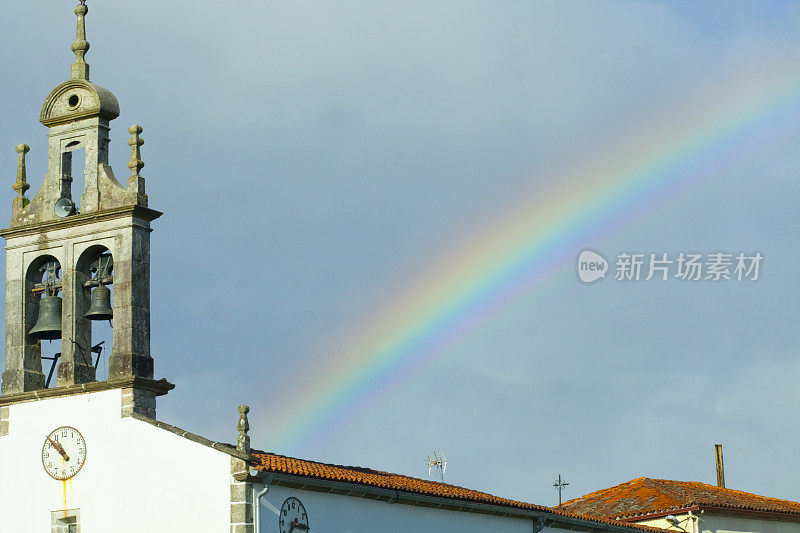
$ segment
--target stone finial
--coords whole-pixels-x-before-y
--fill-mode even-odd
[[[140,175],[140,171],[145,165],[141,158],[141,147],[145,141],[139,137],[143,130],[141,126],[137,125],[133,125],[128,130],[132,137],[128,142],[131,149],[131,160],[127,165],[132,171],[132,175],[128,178],[127,185],[127,193],[132,202],[147,207],[147,196],[145,190],[145,179]]]
[[[90,47],[90,43],[86,40],[85,17],[88,12],[88,6],[85,5],[85,0],[80,0],[80,4],[75,9],[75,13],[78,17],[77,24],[76,39],[70,48],[74,52],[76,59],[71,68],[71,79],[89,80],[89,66],[85,60],[85,55],[88,51]]]
[[[248,432],[250,428],[247,416],[250,410],[250,407],[246,405],[240,405],[238,409],[240,416],[237,428],[238,428],[239,434],[237,441],[237,450],[243,453],[250,453],[250,439]]]
[[[15,147],[15,150],[18,154],[18,160],[16,181],[12,187],[18,194],[17,198],[13,202],[13,208],[23,208],[28,203],[28,199],[25,197],[25,193],[30,187],[26,180],[26,154],[30,151],[30,147],[25,144],[20,144]]]
[[[140,134],[143,132],[143,128],[138,125],[133,125],[127,131],[133,136],[128,142],[129,146],[131,146],[131,160],[128,164],[128,166],[133,172],[131,178],[139,178],[141,170],[145,165],[141,159],[141,146],[145,143],[144,140],[140,138]]]

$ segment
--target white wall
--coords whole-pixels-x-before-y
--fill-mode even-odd
[[[705,533],[751,532],[764,533],[800,533],[800,523],[784,521],[759,519],[728,517],[725,516],[702,514],[700,524],[700,532]]]
[[[700,518],[699,525],[693,530],[702,533],[800,533],[800,523],[787,521],[731,517],[718,515],[702,514],[698,515],[694,513],[693,520],[680,523],[689,533],[693,531],[691,524]],[[639,524],[662,528],[677,533],[681,533],[681,530],[670,526],[663,517],[654,519],[637,522]],[[689,515],[686,514],[675,514],[677,518],[682,521]]]
[[[679,521],[679,527],[672,526],[664,517],[660,517],[637,522],[635,523],[664,529],[677,533],[685,532],[690,533],[697,533],[696,515],[692,514],[691,516],[687,513],[675,513],[671,516],[675,516]]]
[[[279,531],[277,512],[288,497],[296,497],[302,502],[308,514],[311,533],[357,533],[391,532],[438,533],[446,532],[459,533],[513,533],[520,532],[531,533],[533,529],[533,520],[510,518],[474,513],[452,511],[390,503],[362,498],[305,490],[299,490],[273,485],[261,501],[261,533],[274,533]],[[545,528],[542,533],[564,533],[564,531]],[[256,490],[260,491],[264,485],[256,485]]]
[[[82,533],[228,532],[230,528],[230,456],[135,419],[121,417],[121,391],[118,389],[20,404],[10,406],[10,434],[0,437],[0,533],[50,532],[52,510],[80,508]],[[83,468],[73,479],[64,482],[53,479],[43,469],[41,454],[45,438],[53,429],[65,425],[72,426],[79,430],[86,440],[87,454]]]

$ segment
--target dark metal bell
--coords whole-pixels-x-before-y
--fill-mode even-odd
[[[111,304],[111,291],[106,287],[102,285],[96,287],[92,293],[90,307],[84,318],[91,320],[111,320],[113,317],[113,310]]]
[[[39,308],[39,314],[36,323],[30,332],[30,336],[39,340],[53,340],[62,338],[62,298],[56,295],[46,295],[41,297]]]

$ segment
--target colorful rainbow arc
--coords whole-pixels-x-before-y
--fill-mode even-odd
[[[581,246],[594,237],[607,234],[642,213],[692,187],[704,173],[741,158],[760,141],[776,139],[800,124],[800,74],[791,60],[769,71],[783,73],[772,79],[747,80],[646,131],[636,133],[618,147],[592,158],[554,180],[550,190],[533,191],[528,200],[456,250],[451,250],[419,281],[413,284],[372,323],[357,329],[355,337],[341,344],[318,370],[293,390],[281,404],[264,413],[263,427],[269,428],[267,439],[273,449],[290,451],[317,441],[373,401],[375,396],[404,380],[422,365],[443,353],[443,349],[518,296],[546,288],[542,281],[565,268],[572,268]]]

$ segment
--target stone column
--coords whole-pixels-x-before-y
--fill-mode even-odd
[[[6,290],[6,310],[5,317],[6,323],[5,370],[2,376],[2,395],[18,393],[45,388],[45,377],[42,371],[40,346],[38,342],[30,342],[25,332],[35,323],[36,317],[34,298],[28,289],[25,277],[25,266],[23,262],[23,252],[19,249],[9,249],[7,253]]]
[[[109,365],[109,379],[133,376],[153,378],[153,360],[150,354],[150,261],[149,222],[134,217],[132,226],[119,236],[114,253],[114,269],[113,302],[114,312],[113,347]]]
[[[68,386],[76,384],[92,382],[96,380],[96,376],[91,349],[91,324],[84,316],[89,306],[89,298],[83,284],[88,279],[88,275],[77,267],[73,247],[66,246],[65,263],[62,267],[63,300],[62,313],[62,354],[57,370],[57,387]]]

